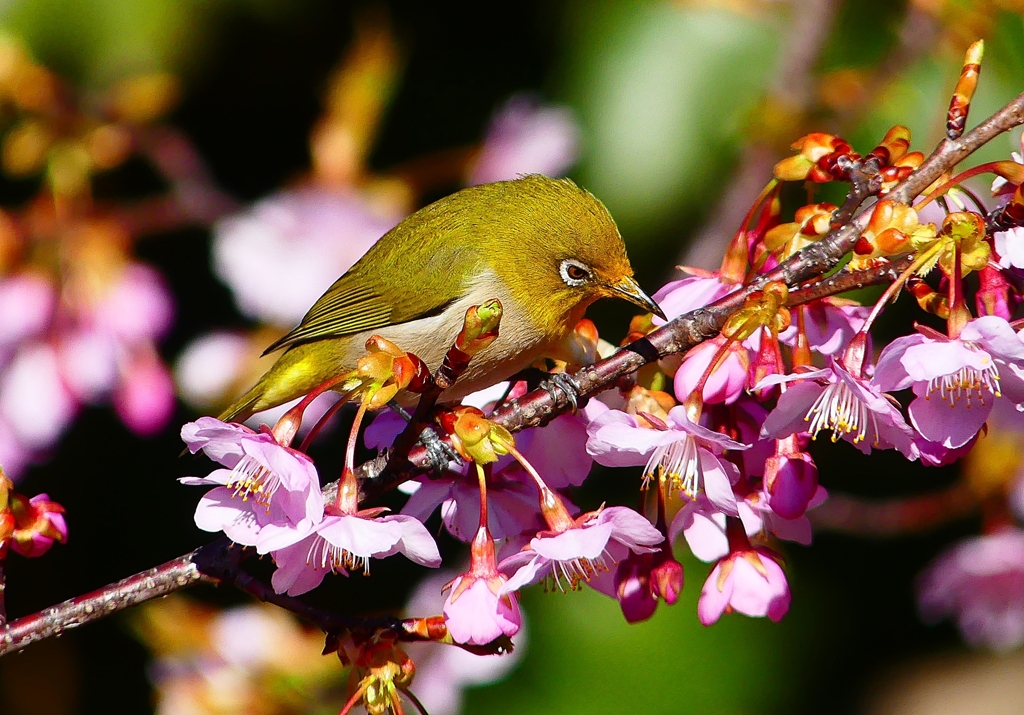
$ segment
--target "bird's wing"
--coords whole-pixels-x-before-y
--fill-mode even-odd
[[[451,268],[456,256],[435,254],[427,260],[427,264],[413,271],[405,270],[385,258],[380,264],[364,260],[336,281],[310,309],[297,327],[268,347],[264,354],[306,342],[328,338],[335,338],[437,315],[463,295],[465,289],[459,276]],[[430,275],[429,290],[424,290],[423,270]],[[370,287],[387,285],[386,296]],[[389,279],[381,280],[388,271]],[[395,281],[396,275],[405,277]],[[441,254],[451,253],[442,249]]]

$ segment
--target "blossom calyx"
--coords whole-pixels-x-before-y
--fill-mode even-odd
[[[945,273],[952,277],[954,271],[956,252],[960,253],[960,277],[985,267],[988,263],[991,253],[990,245],[986,240],[986,228],[984,218],[976,212],[962,211],[948,214],[943,221],[938,235],[949,240],[952,245],[940,254],[939,263]]]
[[[9,508],[14,520],[14,528],[10,538],[10,545],[13,550],[26,557],[36,557],[41,556],[48,551],[55,541],[65,543],[67,539],[67,529],[63,514],[65,510],[58,502],[50,501],[47,494],[40,494],[30,499],[20,494],[11,493],[9,499]]]
[[[790,256],[808,245],[821,239],[830,229],[832,214],[838,209],[835,205],[828,203],[802,205],[795,213],[795,222],[781,224],[767,231],[763,240],[764,247],[773,252],[779,252],[782,258]]]
[[[839,137],[818,132],[809,134],[799,139],[791,147],[800,151],[797,155],[783,159],[774,166],[774,177],[784,181],[795,181],[808,180],[818,183],[825,183],[844,178],[846,173],[841,166],[840,158],[852,160],[859,159],[847,142]]]
[[[728,319],[722,329],[722,335],[731,340],[739,341],[747,339],[761,328],[766,327],[776,334],[789,327],[791,318],[789,309],[785,307],[788,296],[788,287],[781,281],[770,281],[761,290],[751,293],[746,299],[743,306],[734,312]]]
[[[936,227],[932,224],[921,224],[916,210],[905,204],[883,198],[875,205],[867,227],[854,246],[853,268],[858,269],[876,258],[896,255],[913,250],[923,242],[933,239],[936,235]]]
[[[429,370],[420,358],[413,354],[401,350],[397,345],[378,335],[372,335],[366,342],[367,354],[357,360],[357,365],[344,384],[345,391],[361,391],[368,400],[368,409],[376,410],[388,403],[400,390],[407,389],[414,392],[419,391],[428,382],[430,375]]]
[[[514,437],[507,429],[488,420],[482,411],[474,407],[460,406],[449,412],[442,414],[439,419],[441,425],[451,437],[453,446],[461,456],[482,465],[496,462],[500,457],[510,453],[515,445]]]

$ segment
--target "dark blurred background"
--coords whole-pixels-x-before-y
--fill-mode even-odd
[[[480,141],[493,113],[512,95],[526,91],[572,108],[581,130],[580,160],[569,174],[607,203],[621,228],[641,284],[654,290],[684,261],[714,268],[722,247],[788,143],[810,129],[838,130],[864,153],[897,121],[912,127],[915,148],[927,151],[941,135],[946,105],[967,43],[982,35],[989,42],[973,118],[982,117],[1024,89],[1024,29],[1019,4],[863,1],[523,2],[511,4],[237,0],[8,0],[0,11],[0,27],[25,42],[38,61],[79,87],[101,88],[133,72],[167,70],[181,78],[181,99],[166,121],[190,138],[222,189],[244,205],[303,179],[311,165],[309,134],[322,111],[329,79],[352,40],[357,17],[386,18],[402,63],[367,162],[376,173]],[[517,669],[504,682],[468,691],[464,712],[781,713],[952,712],[953,694],[927,706],[898,700],[959,682],[971,685],[976,712],[1023,712],[988,704],[1024,681],[1024,659],[970,654],[951,625],[922,626],[915,612],[913,578],[944,544],[977,530],[978,519],[968,516],[922,534],[877,538],[818,532],[813,547],[785,546],[793,597],[791,612],[780,625],[733,615],[706,629],[695,618],[696,599],[708,567],[687,557],[684,597],[643,625],[626,626],[615,603],[589,591],[564,595],[530,591],[524,599],[530,638]],[[29,468],[18,484],[26,493],[46,492],[66,506],[71,539],[43,558],[9,560],[7,603],[16,618],[187,552],[211,539],[190,520],[198,495],[175,480],[204,468],[197,461],[179,458],[178,426],[198,413],[180,404],[168,427],[150,439],[137,438],[104,406],[81,412],[47,459]],[[117,616],[0,660],[0,710],[4,715],[154,712],[151,657],[130,617]],[[165,274],[177,306],[174,327],[158,346],[169,364],[195,336],[213,328],[251,328],[211,269],[209,229],[189,227],[151,233],[135,244],[135,254]],[[956,469],[926,469],[887,452],[866,458],[845,444],[813,447],[828,491],[886,498],[941,488],[956,480]],[[371,580],[336,578],[314,598],[355,612],[402,607],[417,569],[383,561]],[[622,470],[596,472],[576,499],[582,507],[635,501],[636,475]],[[143,165],[130,163],[96,180],[95,194],[129,199],[159,189],[162,181]],[[631,314],[628,306],[600,304],[591,312],[606,339],[618,342]],[[6,180],[0,193],[6,206],[16,206],[36,190],[31,180]],[[244,602],[234,594],[202,586],[189,595],[220,607]],[[459,178],[438,181],[415,200],[422,203],[459,187]],[[995,141],[984,157],[1006,157],[1016,136]],[[326,464],[339,464],[339,444],[319,446]],[[441,545],[456,559],[460,547],[449,539]]]

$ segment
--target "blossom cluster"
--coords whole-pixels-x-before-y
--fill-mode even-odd
[[[120,204],[99,210],[92,197],[92,179],[136,157],[145,159],[143,145],[154,149],[149,162],[160,174],[162,162],[153,124],[175,103],[177,92],[176,80],[160,73],[124,79],[97,97],[84,97],[39,63],[17,42],[4,37],[0,42],[0,97],[5,128],[1,167],[6,178],[36,183],[37,193],[17,209],[0,210],[0,459],[11,478],[17,478],[28,465],[43,460],[84,406],[110,403],[126,426],[137,435],[150,436],[168,424],[175,406],[174,384],[156,346],[170,328],[175,311],[168,287],[158,271],[134,257],[133,242],[146,228]]]
[[[200,501],[195,522],[274,559],[273,589],[295,597],[318,586],[328,574],[370,573],[372,559],[399,554],[424,567],[438,567],[443,558],[425,523],[439,513],[444,530],[469,545],[470,565],[447,584],[442,614],[444,638],[468,647],[492,647],[520,629],[519,590],[536,583],[561,592],[586,586],[617,600],[627,621],[649,619],[660,602],[676,603],[685,579],[674,549],[684,542],[698,559],[711,565],[698,598],[697,615],[706,626],[732,612],[779,621],[787,614],[792,597],[778,542],[811,543],[811,511],[827,500],[810,445],[822,433],[862,451],[894,450],[909,460],[933,466],[949,464],[969,453],[998,415],[1019,431],[1024,403],[1024,334],[1010,322],[1020,295],[977,212],[942,210],[936,223],[924,223],[916,209],[887,201],[884,182],[848,270],[868,270],[909,254],[909,265],[872,307],[826,296],[791,305],[786,285],[768,279],[743,295],[717,338],[640,370],[634,381],[588,401],[578,411],[513,436],[488,418],[495,407],[526,392],[526,382],[500,383],[442,411],[435,426],[448,435],[463,463],[450,463],[444,473],[417,477],[401,486],[409,498],[399,514],[361,504],[351,456],[362,416],[411,384],[419,359],[382,340],[369,341],[367,359],[377,366],[346,379],[344,389],[361,399],[341,480],[329,499],[309,456],[289,444],[297,431],[293,407],[274,427],[257,430],[204,416],[181,432],[191,452],[203,451],[224,468],[183,482],[214,486]],[[1024,640],[1019,529],[1012,524],[1013,478],[992,491],[1005,516],[986,522],[986,535],[941,558],[922,579],[922,609],[927,618],[955,615],[971,641],[1005,648]],[[635,340],[680,316],[730,298],[804,246],[826,235],[833,206],[804,206],[790,224],[779,216],[779,180],[770,183],[726,253],[721,269],[671,281],[654,295],[665,315],[636,317],[624,342]],[[565,491],[586,481],[594,461],[607,467],[642,466],[642,507],[608,506],[582,513]],[[875,351],[871,331],[880,313],[905,285],[922,309],[947,322],[945,332],[922,325]],[[800,144],[804,162],[780,163],[779,178],[836,179],[811,173],[824,159],[818,144],[859,161],[846,143],[811,136]],[[405,429],[405,419],[384,409],[364,434],[365,446],[384,451]],[[881,143],[893,172],[918,160],[908,150],[909,132],[895,127]],[[576,333],[594,355],[614,351],[585,320]],[[403,689],[405,653],[392,648],[392,686]],[[973,311],[966,305],[964,282],[972,272],[981,275]],[[359,659],[375,663],[363,645]],[[938,272],[935,288],[924,279]]]

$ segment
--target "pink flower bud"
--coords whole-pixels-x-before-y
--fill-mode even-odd
[[[659,597],[671,606],[676,602],[683,586],[683,567],[672,555],[670,548],[666,545],[660,550],[653,553],[631,554],[620,562],[617,568],[614,581],[616,594],[624,616],[628,622],[635,623],[648,619],[655,613]]]
[[[509,579],[497,570],[493,541],[485,526],[481,526],[471,546],[471,564],[468,572],[460,575],[448,585],[449,592],[443,607],[445,622],[451,636],[458,643],[472,645],[486,645],[503,635],[511,637],[518,632],[523,623],[515,592],[500,593]]]
[[[818,470],[811,456],[801,451],[788,454],[778,454],[767,459],[765,463],[765,489],[769,496],[768,505],[779,516],[785,519],[796,519],[803,515],[818,488]]]

